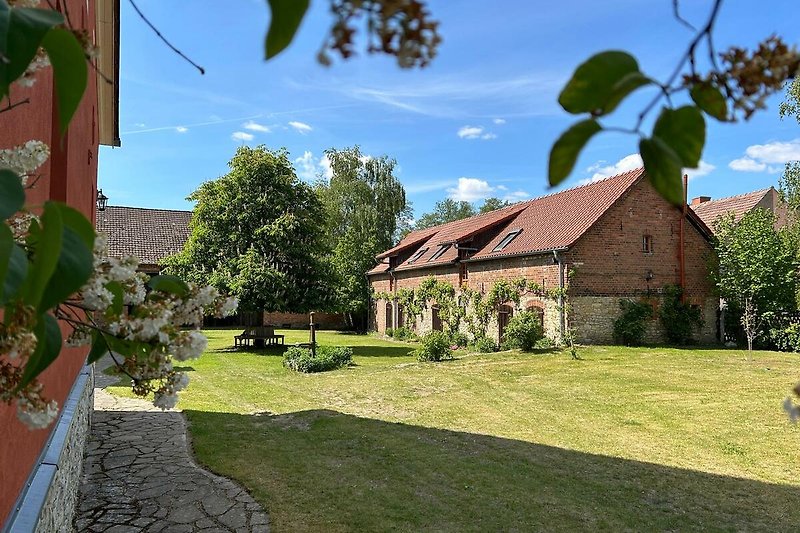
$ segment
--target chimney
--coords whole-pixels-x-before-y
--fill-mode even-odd
[[[707,196],[700,196],[692,199],[691,204],[693,206],[694,206],[707,202],[711,200],[711,197]]]

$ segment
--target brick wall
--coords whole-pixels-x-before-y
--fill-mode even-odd
[[[613,334],[613,321],[620,314],[619,298],[652,297],[657,304],[663,285],[679,283],[679,264],[678,257],[681,210],[665,201],[645,179],[636,184],[569,250],[560,254],[566,271],[573,273],[565,280],[572,309],[571,326],[577,329],[579,341],[587,343],[611,343]],[[697,228],[688,219],[684,224],[685,275],[688,300],[702,308],[706,324],[699,338],[704,342],[713,342],[715,337],[717,300],[714,296],[708,267],[713,251],[711,245]],[[551,253],[532,256],[473,262],[468,262],[468,287],[486,294],[498,280],[523,277],[540,285],[546,290],[559,288],[559,266]],[[415,289],[427,277],[432,275],[457,287],[459,282],[458,267],[452,266],[395,272],[393,292],[400,288]],[[523,296],[519,310],[535,303],[543,309],[546,335],[557,340],[560,334],[560,309],[557,302],[528,294]],[[387,313],[385,300],[374,302],[371,328],[381,333],[385,332]],[[649,325],[647,340],[651,342],[663,342],[663,335],[658,320],[654,319]],[[378,292],[389,292],[389,274],[371,277],[372,287]],[[417,323],[417,333],[423,333],[431,329],[431,313],[429,309]],[[643,238],[649,235],[653,252],[643,252]],[[497,322],[493,320],[488,334],[497,340],[498,334]],[[563,216],[573,216],[566,210]],[[396,315],[396,305],[391,312]]]

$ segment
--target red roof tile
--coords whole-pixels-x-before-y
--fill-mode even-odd
[[[736,220],[740,219],[743,215],[754,208],[765,196],[772,188],[770,188],[730,197],[713,200],[690,206],[693,211],[700,217],[707,226],[712,227],[718,218],[727,213],[732,212]]]
[[[108,238],[109,257],[120,257],[124,255],[134,255],[142,264],[158,264],[166,257],[181,251],[189,235],[189,223],[192,211],[165,210],[115,206],[109,206],[103,211],[96,211],[96,231],[105,233]]]
[[[562,249],[572,245],[637,181],[644,175],[644,170],[640,168],[596,182],[537,198],[524,203],[525,207],[523,211],[506,225],[490,243],[471,258],[475,260]],[[517,229],[522,231],[500,251],[493,251],[509,232]]]

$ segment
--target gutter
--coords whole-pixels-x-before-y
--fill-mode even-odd
[[[461,262],[477,262],[491,260],[522,257],[527,256],[544,255],[552,253],[565,252],[570,248],[566,247],[559,247],[561,248],[546,249],[544,250],[519,252],[512,254],[485,256],[467,259]]]

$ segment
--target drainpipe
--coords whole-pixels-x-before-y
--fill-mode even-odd
[[[687,216],[687,212],[688,208],[687,203],[688,175],[684,173],[683,180],[683,199],[682,212],[679,225],[679,248],[678,252],[679,270],[679,282],[681,289],[681,301],[685,303],[686,295],[685,264],[685,238],[684,234],[685,220]]]
[[[553,250],[554,262],[558,263],[559,275],[559,293],[558,297],[559,317],[559,332],[561,341],[565,338],[566,316],[564,305],[564,289],[565,285],[564,264],[557,250]]]

